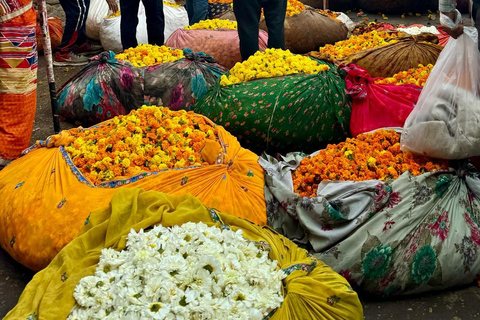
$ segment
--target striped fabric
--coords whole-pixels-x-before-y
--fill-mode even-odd
[[[22,151],[29,145],[36,108],[37,71],[38,65],[38,60],[36,42],[36,14],[32,6],[32,0],[0,0],[0,159],[12,159],[19,156]]]

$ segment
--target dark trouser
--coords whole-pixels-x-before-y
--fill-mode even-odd
[[[85,23],[87,18],[90,0],[60,0],[60,3],[66,15],[66,20],[61,44],[57,48],[57,50],[63,52],[70,52],[75,45],[81,45],[86,42],[87,38],[86,34]]]
[[[274,48],[285,49],[284,23],[286,14],[287,0],[233,0],[233,7],[238,24],[238,32],[240,40],[240,49],[243,61],[247,59],[259,49],[259,42],[258,37],[259,31],[258,27],[262,8],[264,9],[264,14],[268,31],[268,48]]]
[[[476,28],[479,34],[479,36],[480,37],[480,7],[480,3],[478,3],[474,2],[473,5],[472,12],[472,16],[475,24],[475,28]],[[480,39],[479,38],[478,45],[479,51],[480,49]]]
[[[121,39],[123,48],[126,49],[138,46],[136,35],[136,31],[138,23],[138,12],[140,0],[120,0],[121,18]],[[149,44],[156,45],[164,45],[164,27],[165,22],[163,8],[163,1],[159,0],[142,0],[145,8]]]
[[[199,21],[204,20],[207,18],[208,8],[208,0],[186,0],[186,8],[188,15],[189,20],[189,24],[192,25],[199,22]]]

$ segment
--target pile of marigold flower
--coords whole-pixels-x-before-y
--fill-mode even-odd
[[[115,58],[120,60],[129,61],[133,66],[138,67],[142,67],[155,65],[178,60],[184,58],[183,51],[178,49],[173,49],[169,47],[165,46],[161,46],[146,44],[141,44],[136,47],[127,49],[122,53],[116,55]]]
[[[305,7],[303,3],[297,0],[287,0],[287,5],[286,16],[294,16],[300,13],[305,10]],[[261,17],[264,18],[263,9],[262,10]]]
[[[171,7],[181,7],[182,5],[175,3],[176,2],[163,1],[163,4]]]
[[[209,0],[208,2],[213,4],[218,3],[231,3],[234,1],[232,0]]]
[[[433,69],[433,65],[429,64],[426,66],[419,64],[417,68],[412,68],[406,71],[399,72],[391,77],[376,80],[375,83],[378,84],[393,84],[397,85],[408,84],[414,84],[423,87],[425,84],[429,76],[432,69]]]
[[[328,10],[316,10],[317,12],[321,14],[329,17],[333,19],[338,20],[337,17],[341,14],[339,13],[334,11]]]
[[[108,19],[120,16],[121,15],[121,11],[119,10],[117,11],[113,13],[112,13],[106,17]]]
[[[384,31],[373,31],[362,34],[351,36],[349,39],[337,42],[334,45],[328,44],[319,49],[321,55],[324,56],[330,60],[338,60],[348,56],[349,55],[364,50],[378,47],[397,42],[397,40],[394,40],[400,33],[391,33]]]
[[[393,25],[388,23],[382,22],[370,22],[370,23],[356,27],[352,33],[352,34],[357,35],[369,32],[376,31],[382,31],[391,30],[393,31],[397,28]]]
[[[237,22],[235,21],[226,20],[222,19],[208,19],[206,20],[201,20],[201,21],[190,26],[185,26],[185,30],[207,29],[209,30],[226,29],[236,30],[237,28]]]
[[[355,138],[349,138],[344,142],[334,145],[328,145],[326,149],[321,150],[317,156],[304,158],[300,163],[298,167],[292,174],[295,192],[302,197],[311,197],[316,196],[319,183],[330,180],[350,181],[377,180],[397,179],[402,173],[408,171],[415,176],[428,172],[448,169],[448,161],[444,160],[431,159],[415,155],[409,152],[401,152],[399,143],[400,135],[393,130],[386,130],[382,129],[374,132],[360,135]]]
[[[120,177],[131,176],[146,171],[154,172],[166,169],[205,165],[200,153],[207,140],[217,140],[217,129],[206,121],[204,117],[183,110],[179,111],[172,111],[167,108],[152,106],[145,106],[126,115],[116,117],[101,126],[79,131],[74,134],[74,140],[65,148],[76,166],[94,185]]]
[[[275,49],[268,49],[263,52],[259,51],[242,63],[237,63],[230,71],[229,75],[222,75],[220,85],[227,85],[249,81],[254,79],[267,78],[299,73],[314,74],[329,70],[329,65],[320,64],[314,60],[304,56],[292,54],[289,50]]]

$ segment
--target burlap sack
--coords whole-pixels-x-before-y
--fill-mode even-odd
[[[368,70],[372,77],[390,77],[399,72],[407,70],[416,67],[420,64],[426,65],[431,64],[435,64],[438,57],[443,47],[425,40],[431,39],[432,42],[439,39],[434,35],[421,34],[417,36],[410,36],[400,37],[398,42],[375,48],[361,51],[350,55],[339,62],[346,64],[355,64]]]
[[[294,16],[287,16],[285,20],[285,31],[286,49],[288,49],[294,53],[303,54],[312,51],[318,50],[318,48],[328,44],[333,44],[336,42],[347,39],[348,30],[344,23],[323,15],[313,10],[307,9]],[[265,20],[261,19],[260,24],[260,28],[267,31]]]

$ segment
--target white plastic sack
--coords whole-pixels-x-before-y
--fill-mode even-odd
[[[112,51],[118,53],[123,51],[123,47],[121,41],[121,15],[116,17],[108,18],[104,17],[104,19],[100,27],[100,41],[104,49]],[[140,45],[142,43],[144,44],[148,43],[148,39],[147,30],[145,9],[142,2],[141,4],[140,2],[138,15],[137,36],[137,41]]]
[[[86,23],[86,33],[89,38],[96,40],[100,40],[100,26],[103,20],[109,13],[109,8],[107,2],[104,0],[91,0],[88,12]]]
[[[177,7],[173,7],[164,2],[164,7],[165,25],[164,36],[166,41],[174,31],[180,28],[184,28],[185,26],[189,25],[189,21],[187,12],[184,6]]]
[[[464,34],[457,39],[451,38],[441,53],[423,89],[416,106],[405,122],[404,132],[401,138],[401,149],[435,158],[450,159],[462,159],[480,155],[480,55],[477,44],[478,35],[476,29],[471,27],[464,27]],[[456,24],[442,13],[441,18],[442,24],[452,27],[461,22],[461,15],[458,11]]]
[[[340,12],[338,17],[336,18],[346,25],[347,29],[348,29],[349,33],[353,32],[356,26],[354,22],[346,14],[342,12]]]

